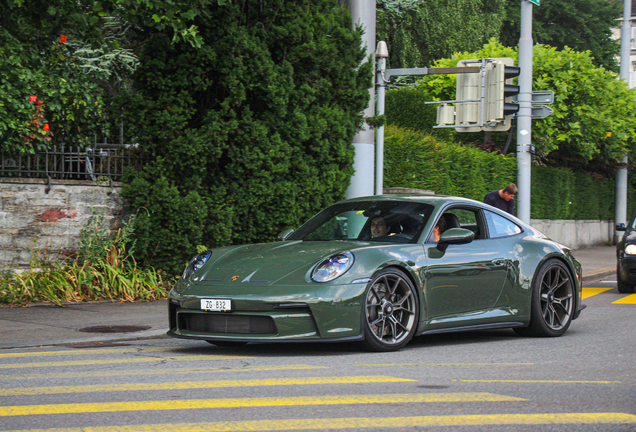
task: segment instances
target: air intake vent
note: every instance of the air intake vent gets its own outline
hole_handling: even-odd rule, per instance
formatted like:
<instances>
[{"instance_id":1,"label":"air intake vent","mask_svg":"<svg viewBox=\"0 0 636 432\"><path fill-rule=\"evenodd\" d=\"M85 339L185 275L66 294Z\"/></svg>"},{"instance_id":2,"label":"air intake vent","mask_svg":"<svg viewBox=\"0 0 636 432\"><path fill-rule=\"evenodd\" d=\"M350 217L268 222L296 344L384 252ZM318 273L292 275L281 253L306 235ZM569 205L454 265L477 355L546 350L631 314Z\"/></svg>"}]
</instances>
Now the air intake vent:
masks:
<instances>
[{"instance_id":1,"label":"air intake vent","mask_svg":"<svg viewBox=\"0 0 636 432\"><path fill-rule=\"evenodd\" d=\"M198 313L194 314L180 314L180 319L181 329L196 332L216 334L258 334L260 335L267 334L277 335L276 325L271 317L263 316L222 315L220 314L207 314Z\"/></svg>"}]
</instances>

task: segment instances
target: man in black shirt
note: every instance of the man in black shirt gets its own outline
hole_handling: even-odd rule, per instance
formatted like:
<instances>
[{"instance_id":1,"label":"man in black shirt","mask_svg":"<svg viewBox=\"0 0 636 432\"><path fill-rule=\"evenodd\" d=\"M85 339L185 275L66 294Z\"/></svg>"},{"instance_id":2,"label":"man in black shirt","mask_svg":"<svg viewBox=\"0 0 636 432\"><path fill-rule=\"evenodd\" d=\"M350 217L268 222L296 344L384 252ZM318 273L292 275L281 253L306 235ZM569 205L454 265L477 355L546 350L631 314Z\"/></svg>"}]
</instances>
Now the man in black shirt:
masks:
<instances>
[{"instance_id":1,"label":"man in black shirt","mask_svg":"<svg viewBox=\"0 0 636 432\"><path fill-rule=\"evenodd\" d=\"M487 194L484 199L484 203L488 204L505 211L510 214L514 215L514 198L518 192L518 189L516 185L510 182L504 189L500 190L493 191Z\"/></svg>"}]
</instances>

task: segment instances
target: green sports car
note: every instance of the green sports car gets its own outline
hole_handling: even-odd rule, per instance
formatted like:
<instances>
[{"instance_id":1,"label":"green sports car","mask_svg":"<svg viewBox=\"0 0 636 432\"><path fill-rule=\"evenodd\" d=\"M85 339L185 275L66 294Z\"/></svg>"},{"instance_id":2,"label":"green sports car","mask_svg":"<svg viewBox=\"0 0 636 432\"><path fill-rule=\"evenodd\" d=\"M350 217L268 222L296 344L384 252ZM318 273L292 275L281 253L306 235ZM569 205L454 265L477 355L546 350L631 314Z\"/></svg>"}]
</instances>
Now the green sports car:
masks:
<instances>
[{"instance_id":1,"label":"green sports car","mask_svg":"<svg viewBox=\"0 0 636 432\"><path fill-rule=\"evenodd\" d=\"M169 335L182 338L201 339L216 345L233 346L253 342L359 341L370 351L391 351L404 347L414 336L453 331L512 328L517 334L550 337L562 335L581 312L581 267L568 248L551 240L519 219L486 204L458 197L411 195L381 195L346 200L326 208L297 229L284 231L277 242L224 247L207 251L194 257L169 294Z\"/></svg>"}]
</instances>

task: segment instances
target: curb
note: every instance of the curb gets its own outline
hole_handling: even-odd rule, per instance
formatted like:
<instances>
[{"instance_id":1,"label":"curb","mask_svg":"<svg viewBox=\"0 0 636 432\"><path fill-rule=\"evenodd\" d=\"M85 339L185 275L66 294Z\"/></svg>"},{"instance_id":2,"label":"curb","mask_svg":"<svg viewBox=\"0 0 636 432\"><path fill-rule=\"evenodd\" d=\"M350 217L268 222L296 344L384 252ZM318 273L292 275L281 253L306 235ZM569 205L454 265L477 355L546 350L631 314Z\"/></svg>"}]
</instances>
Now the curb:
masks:
<instances>
[{"instance_id":1,"label":"curb","mask_svg":"<svg viewBox=\"0 0 636 432\"><path fill-rule=\"evenodd\" d=\"M153 338L165 336L169 329L165 328L166 329L141 331L134 333L122 333L114 335L108 335L85 338L58 340L38 341L14 343L0 344L0 349L21 348L74 344L97 342L137 340L147 338Z\"/></svg>"},{"instance_id":2,"label":"curb","mask_svg":"<svg viewBox=\"0 0 636 432\"><path fill-rule=\"evenodd\" d=\"M582 279L582 283L586 283L598 280L604 277L614 275L616 272L616 266L608 266L606 267L599 268L591 271L583 272Z\"/></svg>"}]
</instances>

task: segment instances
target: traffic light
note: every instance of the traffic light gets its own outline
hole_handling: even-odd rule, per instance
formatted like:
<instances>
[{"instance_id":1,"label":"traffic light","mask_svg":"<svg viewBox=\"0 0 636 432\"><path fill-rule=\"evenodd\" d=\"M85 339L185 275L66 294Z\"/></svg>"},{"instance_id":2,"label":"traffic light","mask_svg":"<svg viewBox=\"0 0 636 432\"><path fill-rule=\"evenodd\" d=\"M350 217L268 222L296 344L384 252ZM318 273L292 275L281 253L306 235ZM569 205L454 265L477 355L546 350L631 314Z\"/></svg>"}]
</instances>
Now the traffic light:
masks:
<instances>
[{"instance_id":1,"label":"traffic light","mask_svg":"<svg viewBox=\"0 0 636 432\"><path fill-rule=\"evenodd\" d=\"M487 64L485 70L485 93L484 102L485 108L484 123L497 123L492 126L485 126L481 129L485 131L504 131L509 129L511 121L512 115L517 113L520 106L512 101L512 96L519 94L519 86L512 84L512 79L520 74L520 67L514 67L514 60L511 58L496 58Z\"/></svg>"},{"instance_id":2,"label":"traffic light","mask_svg":"<svg viewBox=\"0 0 636 432\"><path fill-rule=\"evenodd\" d=\"M456 68L445 68L453 69L457 76L456 83L456 99L447 101L431 102L426 103L438 103L437 122L436 128L454 127L457 132L499 131L510 130L512 116L519 111L519 105L513 101L513 96L517 95L520 90L519 86L512 84L512 79L520 75L520 67L515 67L513 58L489 58L485 59L462 60L458 62ZM456 104L454 110L451 103Z\"/></svg>"}]
</instances>

